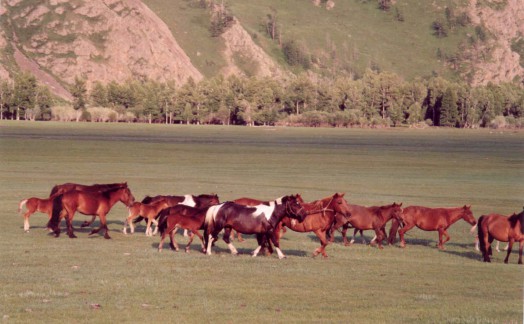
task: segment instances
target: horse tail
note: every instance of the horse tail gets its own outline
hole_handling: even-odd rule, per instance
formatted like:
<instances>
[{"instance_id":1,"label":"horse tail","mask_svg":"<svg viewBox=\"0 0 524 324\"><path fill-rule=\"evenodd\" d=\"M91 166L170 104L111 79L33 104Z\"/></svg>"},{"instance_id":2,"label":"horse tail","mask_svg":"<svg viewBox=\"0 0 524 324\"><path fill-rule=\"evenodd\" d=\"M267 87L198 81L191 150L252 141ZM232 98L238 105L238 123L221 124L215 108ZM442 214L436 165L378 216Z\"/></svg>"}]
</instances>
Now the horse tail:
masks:
<instances>
[{"instance_id":1,"label":"horse tail","mask_svg":"<svg viewBox=\"0 0 524 324\"><path fill-rule=\"evenodd\" d=\"M484 214L483 216L482 216L478 219L477 226L477 231L479 243L480 250L484 256L487 252L487 251L484 239L484 235L485 235L482 224L485 218Z\"/></svg>"},{"instance_id":2,"label":"horse tail","mask_svg":"<svg viewBox=\"0 0 524 324\"><path fill-rule=\"evenodd\" d=\"M18 213L21 213L21 211L23 207L27 202L30 199L23 199L25 200L21 200L19 203Z\"/></svg>"},{"instance_id":3,"label":"horse tail","mask_svg":"<svg viewBox=\"0 0 524 324\"><path fill-rule=\"evenodd\" d=\"M208 236L214 229L215 225L215 221L218 211L223 204L219 204L221 205L215 205L210 207L206 212L206 216L204 222L204 237L206 241L206 245L207 243Z\"/></svg>"},{"instance_id":4,"label":"horse tail","mask_svg":"<svg viewBox=\"0 0 524 324\"><path fill-rule=\"evenodd\" d=\"M62 203L63 194L54 197L53 200L53 205L52 216L49 220L47 226L49 228L56 232L56 231L59 227L60 221L60 215L63 209L63 201Z\"/></svg>"},{"instance_id":5,"label":"horse tail","mask_svg":"<svg viewBox=\"0 0 524 324\"><path fill-rule=\"evenodd\" d=\"M391 223L392 223L389 233L388 238L388 243L393 245L396 239L398 229L400 224L398 220L394 218L393 218Z\"/></svg>"},{"instance_id":6,"label":"horse tail","mask_svg":"<svg viewBox=\"0 0 524 324\"><path fill-rule=\"evenodd\" d=\"M159 214L157 215L158 219L158 229L159 231L162 236L167 228L167 216L169 212L169 209L167 208L162 210L161 210Z\"/></svg>"},{"instance_id":7,"label":"horse tail","mask_svg":"<svg viewBox=\"0 0 524 324\"><path fill-rule=\"evenodd\" d=\"M522 234L524 235L524 211L519 214L520 227L521 233Z\"/></svg>"}]
</instances>

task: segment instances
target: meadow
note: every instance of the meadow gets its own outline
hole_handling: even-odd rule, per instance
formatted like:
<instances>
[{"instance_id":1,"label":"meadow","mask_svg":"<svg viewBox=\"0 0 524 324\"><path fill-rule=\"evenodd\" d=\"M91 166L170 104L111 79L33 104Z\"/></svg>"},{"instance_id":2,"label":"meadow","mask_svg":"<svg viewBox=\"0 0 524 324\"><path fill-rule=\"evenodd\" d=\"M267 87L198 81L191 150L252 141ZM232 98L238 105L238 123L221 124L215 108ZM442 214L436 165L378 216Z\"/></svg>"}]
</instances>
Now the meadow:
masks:
<instances>
[{"instance_id":1,"label":"meadow","mask_svg":"<svg viewBox=\"0 0 524 324\"><path fill-rule=\"evenodd\" d=\"M518 252L515 248L508 265L503 264L504 253L495 253L492 264L481 263L480 253L474 250L474 237L469 232L470 225L460 220L448 230L452 238L444 252L436 249L437 233L413 229L406 234L407 247L387 246L382 250L358 243L345 248L337 232L335 243L327 247L328 259L310 257L319 242L313 234L287 232L280 244L287 259L279 260L276 255L253 258L249 255L257 243L250 237L243 243L233 242L242 254L233 257L220 239L211 257L198 252L199 242L194 240L191 254L170 252L166 242L163 253L157 253L159 237L145 237L143 225L132 236L121 233L127 210L119 202L107 216L112 240L105 240L102 235L88 235L90 229L80 229L80 223L89 218L77 213L74 222L78 239L69 239L65 233L56 239L46 231L47 215L32 215L30 233L24 233L22 216L17 215L18 201L32 196L47 197L53 185L66 182L103 183L127 181L136 199L158 194L217 193L222 201L245 196L267 200L293 193L300 193L307 202L345 191L347 202L364 205L383 205L395 202L433 207L471 206L475 216L494 212L506 214L522 210L524 194L524 133L508 131L437 129L325 129L127 124L107 124L1 121L0 126L0 217L4 221L0 242L0 314L5 322L188 322L345 322L412 323L431 322L466 323L521 323L523 316L523 267L516 264ZM177 235L178 243L186 243L185 238ZM373 233L365 232L368 242Z\"/></svg>"}]
</instances>

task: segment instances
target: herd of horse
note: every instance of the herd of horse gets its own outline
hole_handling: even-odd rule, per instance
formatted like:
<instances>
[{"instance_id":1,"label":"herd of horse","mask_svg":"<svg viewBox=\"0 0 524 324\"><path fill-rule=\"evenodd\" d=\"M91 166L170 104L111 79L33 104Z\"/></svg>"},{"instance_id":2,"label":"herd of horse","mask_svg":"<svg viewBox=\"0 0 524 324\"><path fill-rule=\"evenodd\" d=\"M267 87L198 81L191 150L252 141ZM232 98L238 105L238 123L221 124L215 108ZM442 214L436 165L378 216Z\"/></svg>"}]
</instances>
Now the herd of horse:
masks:
<instances>
[{"instance_id":1,"label":"herd of horse","mask_svg":"<svg viewBox=\"0 0 524 324\"><path fill-rule=\"evenodd\" d=\"M490 261L492 240L508 242L507 253L504 263L508 261L514 242L519 242L519 256L518 263L522 265L522 255L524 243L524 211L507 216L496 214L483 215L476 220L469 206L450 208L431 208L419 206L402 207L402 203L394 203L390 205L369 207L349 204L341 192L312 202L305 202L299 194L287 195L271 201L264 201L251 198L243 198L221 203L217 194L171 196L161 195L152 197L147 196L140 202L136 201L126 182L120 183L87 185L68 183L54 186L48 198L43 199L34 197L19 201L19 213L25 205L24 230L29 231L29 217L36 212L48 213L49 219L46 227L58 237L61 231L60 226L61 220L65 219L69 238L76 238L72 223L75 212L93 217L82 223L81 227L90 226L99 216L100 226L92 230L90 235L103 231L106 239L110 239L106 217L111 208L119 201L126 205L129 213L124 222L123 234L127 234L127 226L133 234L135 223L146 220L146 235L153 236L159 231L161 237L158 249L161 252L166 235L170 235L170 247L174 250L180 250L174 236L178 229L185 229L189 235L189 241L184 249L188 253L195 234L200 239L202 252L211 255L213 246L222 231L224 240L233 255L238 253L231 240L231 231L236 231L240 242L242 234L255 235L258 243L252 255L257 256L263 248L272 254L274 246L279 258L286 257L280 248L280 239L287 229L298 232L313 232L320 241L320 246L314 251L313 256L320 254L327 258L326 246L333 241L336 231L341 231L344 245L351 245L354 240L348 241L346 234L348 229L354 228L354 235L365 230L374 230L375 236L371 243L381 249L384 241L393 245L398 232L401 248L406 246L405 233L414 227L427 231L437 231L439 236L438 249L445 249L444 244L451 239L447 231L450 226L461 219L472 225L471 233L477 228L479 246L485 263ZM389 236L386 232L387 222L391 222Z\"/></svg>"}]
</instances>

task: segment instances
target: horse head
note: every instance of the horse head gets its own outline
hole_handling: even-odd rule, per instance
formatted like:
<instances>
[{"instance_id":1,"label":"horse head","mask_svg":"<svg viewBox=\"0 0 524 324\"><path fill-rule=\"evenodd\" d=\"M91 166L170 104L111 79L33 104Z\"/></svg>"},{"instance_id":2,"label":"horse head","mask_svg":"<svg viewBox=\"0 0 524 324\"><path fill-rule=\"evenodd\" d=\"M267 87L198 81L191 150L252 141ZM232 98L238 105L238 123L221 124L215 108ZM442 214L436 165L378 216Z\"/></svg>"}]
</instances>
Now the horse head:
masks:
<instances>
[{"instance_id":1,"label":"horse head","mask_svg":"<svg viewBox=\"0 0 524 324\"><path fill-rule=\"evenodd\" d=\"M135 202L135 198L128 187L124 187L126 188L121 188L117 190L120 192L121 192L120 199L120 201L129 207L130 206Z\"/></svg>"},{"instance_id":2,"label":"horse head","mask_svg":"<svg viewBox=\"0 0 524 324\"><path fill-rule=\"evenodd\" d=\"M398 204L395 202L391 205L390 206L391 210L391 214L392 218L398 220L396 221L402 222L402 213L403 215L402 203Z\"/></svg>"},{"instance_id":3,"label":"horse head","mask_svg":"<svg viewBox=\"0 0 524 324\"><path fill-rule=\"evenodd\" d=\"M347 218L351 215L350 208L347 202L344 198L345 193L335 193L332 197L332 199L329 207L330 207L337 213L341 214Z\"/></svg>"},{"instance_id":4,"label":"horse head","mask_svg":"<svg viewBox=\"0 0 524 324\"><path fill-rule=\"evenodd\" d=\"M287 216L297 219L301 223L307 215L307 214L306 210L302 207L298 197L294 195L289 195L291 196L286 196L282 198L282 204L285 205L285 208Z\"/></svg>"},{"instance_id":5,"label":"horse head","mask_svg":"<svg viewBox=\"0 0 524 324\"><path fill-rule=\"evenodd\" d=\"M473 226L475 226L477 223L476 219L475 219L471 210L471 204L470 206L464 205L462 208L462 219L463 219L467 222Z\"/></svg>"}]
</instances>

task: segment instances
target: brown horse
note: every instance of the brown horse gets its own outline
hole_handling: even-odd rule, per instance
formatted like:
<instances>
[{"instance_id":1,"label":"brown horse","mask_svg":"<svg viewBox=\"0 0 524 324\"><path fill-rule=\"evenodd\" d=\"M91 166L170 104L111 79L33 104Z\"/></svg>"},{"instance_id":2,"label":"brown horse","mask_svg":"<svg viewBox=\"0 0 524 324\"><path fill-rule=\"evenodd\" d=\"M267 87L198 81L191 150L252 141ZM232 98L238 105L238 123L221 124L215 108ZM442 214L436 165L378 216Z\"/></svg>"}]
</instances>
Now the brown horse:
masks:
<instances>
[{"instance_id":1,"label":"brown horse","mask_svg":"<svg viewBox=\"0 0 524 324\"><path fill-rule=\"evenodd\" d=\"M385 227L388 221L392 219L400 219L402 215L402 204L394 203L390 205L368 207L350 204L349 207L350 216L347 217L343 215L337 214L335 223L331 232L333 234L335 230L342 226L343 227L342 234L344 244L347 246L351 244L347 239L346 234L349 227L355 228L355 232L358 230L374 230L376 237L374 241L378 243L378 248L383 250L382 242L387 236L385 232ZM331 236L331 242L334 238L334 235Z\"/></svg>"},{"instance_id":2,"label":"brown horse","mask_svg":"<svg viewBox=\"0 0 524 324\"><path fill-rule=\"evenodd\" d=\"M438 248L443 250L446 242L450 240L450 237L446 230L458 220L462 219L474 226L476 225L476 221L471 210L471 206L464 205L463 207L449 208L432 208L417 206L411 206L404 208L401 218L402 227L398 230L400 238L400 247L404 248L405 246L404 234L409 230L415 226L425 231L438 231L439 235L439 239ZM396 236L396 228L391 228L390 235L390 240ZM445 235L446 239L442 240Z\"/></svg>"},{"instance_id":3,"label":"brown horse","mask_svg":"<svg viewBox=\"0 0 524 324\"><path fill-rule=\"evenodd\" d=\"M54 186L51 191L50 197L55 197L60 194L62 194L69 191L74 190L85 192L101 192L113 189L120 188L127 188L127 182L120 183L100 184L86 185L75 183L66 183ZM81 227L86 227L91 225L95 221L96 217L94 215L90 221L84 221Z\"/></svg>"},{"instance_id":4,"label":"brown horse","mask_svg":"<svg viewBox=\"0 0 524 324\"><path fill-rule=\"evenodd\" d=\"M135 200L128 187L124 188L117 188L102 192L84 192L75 190L66 192L55 197L53 201L53 211L52 216L48 223L48 227L52 229L57 238L60 233L60 229L59 225L62 217L66 217L67 231L70 238L76 238L73 232L72 221L76 211L86 215L95 215L100 217L100 227L91 231L90 235L98 232L103 228L105 231L104 237L109 240L108 229L106 222L106 216L115 203L120 201L129 207Z\"/></svg>"},{"instance_id":5,"label":"brown horse","mask_svg":"<svg viewBox=\"0 0 524 324\"><path fill-rule=\"evenodd\" d=\"M497 214L484 215L479 218L478 223L478 234L481 252L482 252L484 262L491 262L490 257L492 254L491 244L495 238L498 241L508 242L508 248L506 257L504 261L507 265L512 248L514 242L519 242L519 255L518 264L522 264L522 258L524 243L524 210L519 214L515 213L509 217Z\"/></svg>"},{"instance_id":6,"label":"brown horse","mask_svg":"<svg viewBox=\"0 0 524 324\"><path fill-rule=\"evenodd\" d=\"M302 203L302 205L308 214L302 222L298 222L288 217L284 217L281 222L280 226L285 226L296 232L314 232L316 236L320 239L321 246L314 251L313 256L317 256L320 252L324 258L329 256L325 253L325 249L329 242L326 237L327 233L331 228L335 221L335 215L339 213L347 217L350 215L349 207L346 200L343 198L344 194L335 193L334 195L309 203Z\"/></svg>"},{"instance_id":7,"label":"brown horse","mask_svg":"<svg viewBox=\"0 0 524 324\"><path fill-rule=\"evenodd\" d=\"M179 251L179 246L174 238L174 234L179 227L187 230L191 233L189 236L189 240L185 248L186 253L189 253L190 245L192 242L195 234L200 238L203 253L207 252L204 245L204 238L198 231L203 228L203 226L207 211L210 207L197 208L184 205L177 205L166 209L165 209L160 212L158 220L158 225L161 235L161 239L159 244L158 251L161 252L163 248L163 244L166 234L169 234L170 238L170 247L174 250Z\"/></svg>"},{"instance_id":8,"label":"brown horse","mask_svg":"<svg viewBox=\"0 0 524 324\"><path fill-rule=\"evenodd\" d=\"M26 209L27 209L23 216L24 218L24 231L29 233L30 226L29 221L29 217L33 214L38 211L39 212L48 214L48 218L50 219L52 214L53 204L53 200L54 196L42 199L33 197L19 201L19 207L18 211L20 214L25 204Z\"/></svg>"},{"instance_id":9,"label":"brown horse","mask_svg":"<svg viewBox=\"0 0 524 324\"><path fill-rule=\"evenodd\" d=\"M135 202L128 207L129 214L124 223L123 233L127 235L127 226L129 223L130 230L133 234L135 229L132 220L139 216L139 215L147 219L147 224L145 232L146 236L153 236L157 234L158 228L158 222L156 218L160 211L170 206L167 200L158 200L158 201L147 204L139 202ZM152 222L155 224L155 229L153 233L151 226Z\"/></svg>"},{"instance_id":10,"label":"brown horse","mask_svg":"<svg viewBox=\"0 0 524 324\"><path fill-rule=\"evenodd\" d=\"M70 191L74 190L86 192L102 191L106 191L111 189L122 188L127 188L127 182L123 182L123 183L101 184L86 185L74 183L66 183L54 186L51 191L50 196L55 196Z\"/></svg>"}]
</instances>

